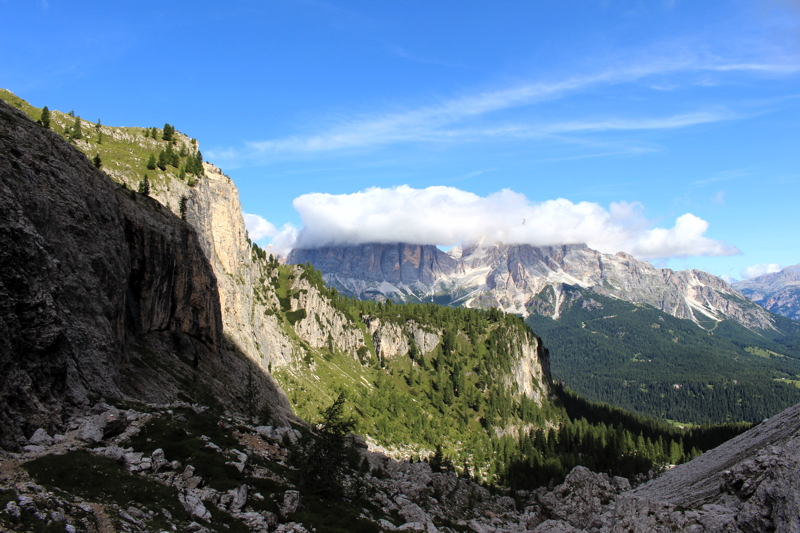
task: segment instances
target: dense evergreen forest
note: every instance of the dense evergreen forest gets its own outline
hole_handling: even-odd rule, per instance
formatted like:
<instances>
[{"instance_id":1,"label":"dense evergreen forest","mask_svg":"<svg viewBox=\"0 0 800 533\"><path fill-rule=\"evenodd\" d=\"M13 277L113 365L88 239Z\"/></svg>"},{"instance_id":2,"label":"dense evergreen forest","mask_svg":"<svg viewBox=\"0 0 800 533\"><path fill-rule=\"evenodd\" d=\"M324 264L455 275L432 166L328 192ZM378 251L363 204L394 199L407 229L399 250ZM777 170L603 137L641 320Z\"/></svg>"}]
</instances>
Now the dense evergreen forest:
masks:
<instances>
[{"instance_id":1,"label":"dense evergreen forest","mask_svg":"<svg viewBox=\"0 0 800 533\"><path fill-rule=\"evenodd\" d=\"M593 400L607 402L651 417L695 423L717 423L733 421L760 421L800 401L800 388L795 386L800 374L800 324L777 316L778 331L751 331L731 321L724 321L706 330L687 320L678 319L651 307L609 298L575 287L567 289L572 303L562 313L558 320L538 315L528 317L527 322L542 338L550 350L553 376L563 380L574 390Z\"/></svg>"}]
</instances>

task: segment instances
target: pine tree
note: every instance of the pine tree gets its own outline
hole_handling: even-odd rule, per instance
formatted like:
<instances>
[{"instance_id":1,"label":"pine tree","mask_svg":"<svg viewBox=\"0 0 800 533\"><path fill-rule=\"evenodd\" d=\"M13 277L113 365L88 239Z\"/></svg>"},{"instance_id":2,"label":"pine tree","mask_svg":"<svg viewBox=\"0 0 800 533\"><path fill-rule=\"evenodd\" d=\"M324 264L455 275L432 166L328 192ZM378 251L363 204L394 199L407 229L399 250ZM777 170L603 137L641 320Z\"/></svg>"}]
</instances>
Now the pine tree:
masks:
<instances>
[{"instance_id":1,"label":"pine tree","mask_svg":"<svg viewBox=\"0 0 800 533\"><path fill-rule=\"evenodd\" d=\"M166 141L171 142L173 139L174 131L174 127L167 123L165 123L162 136L162 139Z\"/></svg>"},{"instance_id":2,"label":"pine tree","mask_svg":"<svg viewBox=\"0 0 800 533\"><path fill-rule=\"evenodd\" d=\"M159 153L157 165L160 170L165 171L167 165L170 162L170 158L166 150L162 149L160 153Z\"/></svg>"},{"instance_id":3,"label":"pine tree","mask_svg":"<svg viewBox=\"0 0 800 533\"><path fill-rule=\"evenodd\" d=\"M181 166L179 172L178 178L183 181L184 180L186 179L186 175L185 166Z\"/></svg>"},{"instance_id":4,"label":"pine tree","mask_svg":"<svg viewBox=\"0 0 800 533\"><path fill-rule=\"evenodd\" d=\"M147 164L147 169L150 170L155 170L156 168L156 160L154 154L151 153L148 159Z\"/></svg>"},{"instance_id":5,"label":"pine tree","mask_svg":"<svg viewBox=\"0 0 800 533\"><path fill-rule=\"evenodd\" d=\"M69 136L70 140L82 139L83 136L81 126L81 121L80 117L75 117L75 121L71 129Z\"/></svg>"},{"instance_id":6,"label":"pine tree","mask_svg":"<svg viewBox=\"0 0 800 533\"><path fill-rule=\"evenodd\" d=\"M98 169L102 168L102 161L99 155L99 153L97 153L92 160L93 165Z\"/></svg>"},{"instance_id":7,"label":"pine tree","mask_svg":"<svg viewBox=\"0 0 800 533\"><path fill-rule=\"evenodd\" d=\"M344 407L345 397L343 393L339 395L333 404L323 412L323 418L315 427L315 435L307 434L301 442L299 453L296 458L299 463L300 485L308 491L329 497L334 497L342 494L342 476L347 465L348 445L346 435L354 429L355 421L351 418L344 418Z\"/></svg>"},{"instance_id":8,"label":"pine tree","mask_svg":"<svg viewBox=\"0 0 800 533\"><path fill-rule=\"evenodd\" d=\"M50 112L47 106L44 106L41 113L40 120L41 124L46 128L50 129L50 120L51 122Z\"/></svg>"},{"instance_id":9,"label":"pine tree","mask_svg":"<svg viewBox=\"0 0 800 533\"><path fill-rule=\"evenodd\" d=\"M139 193L145 196L149 196L150 192L150 185L148 176L145 172L143 179L140 182L138 190Z\"/></svg>"}]
</instances>

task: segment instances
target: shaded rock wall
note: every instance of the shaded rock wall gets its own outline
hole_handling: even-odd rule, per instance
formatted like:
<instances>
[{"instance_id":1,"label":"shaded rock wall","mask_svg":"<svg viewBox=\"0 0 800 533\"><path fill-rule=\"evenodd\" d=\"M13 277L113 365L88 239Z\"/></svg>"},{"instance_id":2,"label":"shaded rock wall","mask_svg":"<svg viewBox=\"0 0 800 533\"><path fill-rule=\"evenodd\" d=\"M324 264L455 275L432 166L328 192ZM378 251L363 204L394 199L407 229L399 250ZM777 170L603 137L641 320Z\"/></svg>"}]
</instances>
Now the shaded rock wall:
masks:
<instances>
[{"instance_id":1,"label":"shaded rock wall","mask_svg":"<svg viewBox=\"0 0 800 533\"><path fill-rule=\"evenodd\" d=\"M207 389L239 406L246 400L241 386L219 372L226 367L230 376L247 375L248 362L229 350L223 329L216 278L201 249L197 233L155 201L123 189L98 170L77 149L7 105L0 102L0 376L0 446L13 448L36 428L59 426L67 409L86 404L90 395L124 397L141 392L145 401L157 387L135 387L143 351L149 354L151 366L191 345L190 358L176 362L189 368L161 374L160 380L173 385L157 394L175 395L187 389L180 376L190 376L197 387ZM279 411L290 409L273 381L259 373L251 391L259 402L272 401Z\"/></svg>"}]
</instances>

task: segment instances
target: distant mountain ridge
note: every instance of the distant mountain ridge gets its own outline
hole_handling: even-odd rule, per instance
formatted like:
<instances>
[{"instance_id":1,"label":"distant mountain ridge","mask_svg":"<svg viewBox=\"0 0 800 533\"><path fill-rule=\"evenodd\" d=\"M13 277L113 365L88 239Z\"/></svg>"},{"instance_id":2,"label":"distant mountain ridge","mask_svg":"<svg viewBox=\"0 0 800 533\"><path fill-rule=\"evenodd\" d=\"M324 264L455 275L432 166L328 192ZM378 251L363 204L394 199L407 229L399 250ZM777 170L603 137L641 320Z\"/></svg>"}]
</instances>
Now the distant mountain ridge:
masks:
<instances>
[{"instance_id":1,"label":"distant mountain ridge","mask_svg":"<svg viewBox=\"0 0 800 533\"><path fill-rule=\"evenodd\" d=\"M800 264L784 268L780 272L765 274L751 279L734 282L731 286L753 301L771 312L785 316L794 320L800 320Z\"/></svg>"},{"instance_id":2,"label":"distant mountain ridge","mask_svg":"<svg viewBox=\"0 0 800 533\"><path fill-rule=\"evenodd\" d=\"M656 268L625 253L603 254L583 244L544 246L496 244L492 245L477 244L444 252L432 245L392 244L373 244L293 250L286 261L293 264L310 263L322 271L326 281L338 290L362 298L417 302L427 301L469 307L499 307L505 311L526 316L533 313L558 318L563 302L563 286L568 285L591 289L597 293L637 303L647 304L678 318L689 319L708 330L724 319L731 319L750 329L774 329L774 321L768 312L751 302L720 278L699 270L676 271Z\"/></svg>"}]
</instances>

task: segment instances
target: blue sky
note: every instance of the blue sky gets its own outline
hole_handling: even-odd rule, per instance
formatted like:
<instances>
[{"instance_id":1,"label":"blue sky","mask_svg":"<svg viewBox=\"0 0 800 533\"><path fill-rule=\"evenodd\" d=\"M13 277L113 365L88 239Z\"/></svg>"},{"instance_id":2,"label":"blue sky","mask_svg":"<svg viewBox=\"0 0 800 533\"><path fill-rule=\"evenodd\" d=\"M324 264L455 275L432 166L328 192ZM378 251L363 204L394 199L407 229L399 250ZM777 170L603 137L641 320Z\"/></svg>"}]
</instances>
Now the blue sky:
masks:
<instances>
[{"instance_id":1,"label":"blue sky","mask_svg":"<svg viewBox=\"0 0 800 533\"><path fill-rule=\"evenodd\" d=\"M160 126L167 122L200 141L206 159L220 166L238 184L245 213L261 216L262 244L283 227L282 243L305 225L301 238L310 243L389 238L436 241L474 238L485 226L490 236L545 243L564 238L583 239L606 252L621 247L662 267L697 268L738 278L755 265L787 265L800 263L800 226L796 208L800 194L800 1L709 1L415 2L88 2L0 0L0 85L37 105L68 111L109 125Z\"/></svg>"}]
</instances>

